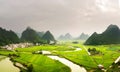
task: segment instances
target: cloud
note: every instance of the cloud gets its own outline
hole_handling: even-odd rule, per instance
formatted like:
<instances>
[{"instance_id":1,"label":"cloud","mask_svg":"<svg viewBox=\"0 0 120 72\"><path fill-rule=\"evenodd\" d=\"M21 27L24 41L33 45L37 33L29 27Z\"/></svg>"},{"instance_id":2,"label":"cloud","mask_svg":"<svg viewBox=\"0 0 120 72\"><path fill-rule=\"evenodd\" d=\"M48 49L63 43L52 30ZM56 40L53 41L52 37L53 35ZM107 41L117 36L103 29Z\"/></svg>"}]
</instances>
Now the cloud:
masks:
<instances>
[{"instance_id":1,"label":"cloud","mask_svg":"<svg viewBox=\"0 0 120 72\"><path fill-rule=\"evenodd\" d=\"M83 32L90 34L94 32L95 31L102 32L105 28L107 26L111 23L115 23L120 26L120 20L119 22L120 16L120 12L119 7L118 0L0 0L0 26L9 29L11 29L17 32L22 32L27 26L31 26L32 27L38 31L43 31L50 30L57 36L61 34L65 34L65 33L69 32L75 36L76 36Z\"/></svg>"},{"instance_id":2,"label":"cloud","mask_svg":"<svg viewBox=\"0 0 120 72\"><path fill-rule=\"evenodd\" d=\"M105 12L109 11L114 12L118 11L119 7L119 0L96 0L96 5L104 12Z\"/></svg>"}]
</instances>

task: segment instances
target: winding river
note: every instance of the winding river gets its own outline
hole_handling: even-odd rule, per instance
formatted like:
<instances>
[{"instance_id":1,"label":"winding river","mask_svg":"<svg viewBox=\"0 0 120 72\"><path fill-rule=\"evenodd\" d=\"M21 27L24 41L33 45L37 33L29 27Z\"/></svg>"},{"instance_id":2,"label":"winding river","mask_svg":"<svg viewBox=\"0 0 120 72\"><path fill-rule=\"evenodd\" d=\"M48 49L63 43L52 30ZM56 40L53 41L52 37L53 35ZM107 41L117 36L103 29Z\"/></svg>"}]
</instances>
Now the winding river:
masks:
<instances>
[{"instance_id":1,"label":"winding river","mask_svg":"<svg viewBox=\"0 0 120 72\"><path fill-rule=\"evenodd\" d=\"M64 58L61 58L57 56L47 56L52 59L57 60L69 67L71 70L71 72L87 72L85 69L85 68L78 66L80 65L75 64L72 62Z\"/></svg>"},{"instance_id":2,"label":"winding river","mask_svg":"<svg viewBox=\"0 0 120 72\"><path fill-rule=\"evenodd\" d=\"M62 58L58 56L48 55L52 53L48 51L43 51L42 50L43 54L47 55L47 57L51 58L51 59L60 61L62 63L67 66L71 69L71 72L87 72L85 68L78 65L64 58ZM83 49L80 48L75 48L77 49L73 51L79 51ZM70 51L65 51L68 52L72 52Z\"/></svg>"},{"instance_id":3,"label":"winding river","mask_svg":"<svg viewBox=\"0 0 120 72\"><path fill-rule=\"evenodd\" d=\"M58 57L60 56L47 55L47 54L51 54L51 52L47 51L43 51L43 54L46 54L47 56L48 57L54 60L57 60L69 67L71 70L71 72L87 72L85 68L78 65L64 58ZM13 64L10 60L10 58L4 56L0 56L0 71L5 72L20 72L19 68L15 67ZM80 48L76 48L75 52L76 51L82 50Z\"/></svg>"}]
</instances>

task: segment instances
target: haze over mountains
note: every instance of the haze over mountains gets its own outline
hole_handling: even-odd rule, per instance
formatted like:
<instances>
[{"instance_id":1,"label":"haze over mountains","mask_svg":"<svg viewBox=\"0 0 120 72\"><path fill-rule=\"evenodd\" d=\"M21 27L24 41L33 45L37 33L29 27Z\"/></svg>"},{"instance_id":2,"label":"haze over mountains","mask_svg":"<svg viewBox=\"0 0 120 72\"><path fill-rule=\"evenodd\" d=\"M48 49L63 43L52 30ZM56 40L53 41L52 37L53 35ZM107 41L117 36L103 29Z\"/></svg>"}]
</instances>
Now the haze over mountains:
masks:
<instances>
[{"instance_id":1,"label":"haze over mountains","mask_svg":"<svg viewBox=\"0 0 120 72\"><path fill-rule=\"evenodd\" d=\"M17 35L17 34L10 30L11 31L8 31L2 28L0 28L0 45L5 45L13 43L25 42L40 43L45 43L50 44L51 42L51 41L55 43L56 43L56 40L54 36L50 31L42 32L38 32L33 29L29 27L27 29L23 31L22 36L19 38ZM110 24L112 25L109 25L105 31L103 33L99 34L95 32L89 37L89 35L83 33L78 37L77 38L73 37L70 33L64 34L66 35L62 35L57 39L60 40L85 40L87 41L83 44L88 45L97 45L112 44L120 44L120 30L118 26L116 25Z\"/></svg>"},{"instance_id":2,"label":"haze over mountains","mask_svg":"<svg viewBox=\"0 0 120 72\"><path fill-rule=\"evenodd\" d=\"M95 32L88 38L84 44L87 45L97 45L110 44L120 44L120 30L118 26L116 25L110 24L112 25L107 26L109 27L103 32L104 33L98 34Z\"/></svg>"},{"instance_id":3,"label":"haze over mountains","mask_svg":"<svg viewBox=\"0 0 120 72\"><path fill-rule=\"evenodd\" d=\"M78 37L74 37L69 33L67 33L67 34L59 36L58 40L86 40L90 37L88 36L90 35L83 33Z\"/></svg>"},{"instance_id":4,"label":"haze over mountains","mask_svg":"<svg viewBox=\"0 0 120 72\"><path fill-rule=\"evenodd\" d=\"M82 33L77 39L83 40L87 40L89 37L89 35L84 33Z\"/></svg>"},{"instance_id":5,"label":"haze over mountains","mask_svg":"<svg viewBox=\"0 0 120 72\"><path fill-rule=\"evenodd\" d=\"M83 32L87 34L92 34L94 31L101 32L110 24L113 23L118 25L119 27L120 25L120 5L119 0L0 0L0 10L1 8L0 15L0 27L4 28L8 30L12 30L18 33L22 33L26 28L26 27L30 26L31 27L37 31L45 31L49 30L57 37L61 35L62 34L69 33L76 37L82 33Z\"/></svg>"},{"instance_id":6,"label":"haze over mountains","mask_svg":"<svg viewBox=\"0 0 120 72\"><path fill-rule=\"evenodd\" d=\"M64 35L62 35L57 39L60 40L72 40L73 38L71 34L68 33Z\"/></svg>"}]
</instances>

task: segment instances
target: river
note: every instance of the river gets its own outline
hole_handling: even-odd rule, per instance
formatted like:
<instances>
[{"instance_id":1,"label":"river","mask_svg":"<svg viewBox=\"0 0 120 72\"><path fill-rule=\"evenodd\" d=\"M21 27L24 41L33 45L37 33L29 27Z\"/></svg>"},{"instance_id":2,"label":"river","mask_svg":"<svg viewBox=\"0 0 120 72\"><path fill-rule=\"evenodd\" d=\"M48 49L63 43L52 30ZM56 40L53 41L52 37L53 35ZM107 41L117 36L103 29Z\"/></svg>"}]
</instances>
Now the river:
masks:
<instances>
[{"instance_id":1,"label":"river","mask_svg":"<svg viewBox=\"0 0 120 72\"><path fill-rule=\"evenodd\" d=\"M85 68L84 67L80 67L80 66L64 58L58 57L60 56L55 56L49 55L50 54L52 53L48 51L42 51L44 55L45 53L47 55L48 54L48 56L48 57L52 59L57 60L69 67L70 67L71 71L72 72L87 72ZM20 72L19 68L15 67L11 61L10 62L10 58L4 56L0 56L0 72ZM80 48L76 48L75 52L76 51L78 51L82 49Z\"/></svg>"},{"instance_id":2,"label":"river","mask_svg":"<svg viewBox=\"0 0 120 72\"><path fill-rule=\"evenodd\" d=\"M75 64L72 62L64 58L61 58L57 56L47 56L52 59L57 60L69 67L71 70L71 72L87 72L85 69L85 68L78 66L80 65Z\"/></svg>"},{"instance_id":3,"label":"river","mask_svg":"<svg viewBox=\"0 0 120 72\"><path fill-rule=\"evenodd\" d=\"M48 55L51 54L51 52L47 51L43 51L42 50L43 54L47 55L47 57L48 57L54 60L57 60L67 66L71 69L71 72L87 72L85 68L78 65L64 58L62 58L58 56ZM79 51L83 49L80 48L75 48L77 49L73 51ZM68 51L66 52L70 52L72 51ZM50 54L48 54L48 53L49 53Z\"/></svg>"},{"instance_id":4,"label":"river","mask_svg":"<svg viewBox=\"0 0 120 72\"><path fill-rule=\"evenodd\" d=\"M0 72L20 72L19 68L15 67L11 61L10 62L10 58L4 56L0 56Z\"/></svg>"}]
</instances>

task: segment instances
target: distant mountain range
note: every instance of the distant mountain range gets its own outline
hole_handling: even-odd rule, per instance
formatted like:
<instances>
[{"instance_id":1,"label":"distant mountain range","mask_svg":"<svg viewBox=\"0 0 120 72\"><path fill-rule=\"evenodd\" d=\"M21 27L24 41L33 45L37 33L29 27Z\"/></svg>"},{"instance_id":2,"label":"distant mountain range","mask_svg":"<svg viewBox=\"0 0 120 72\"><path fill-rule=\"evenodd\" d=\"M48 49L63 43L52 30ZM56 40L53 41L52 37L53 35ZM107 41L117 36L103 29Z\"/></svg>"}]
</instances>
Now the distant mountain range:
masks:
<instances>
[{"instance_id":1,"label":"distant mountain range","mask_svg":"<svg viewBox=\"0 0 120 72\"><path fill-rule=\"evenodd\" d=\"M31 28L29 27L24 31L23 32L21 38L21 39L23 42L27 42L40 43L45 43L50 44L51 41L56 42L54 37L50 31L44 32L46 33L42 32L37 32Z\"/></svg>"},{"instance_id":2,"label":"distant mountain range","mask_svg":"<svg viewBox=\"0 0 120 72\"><path fill-rule=\"evenodd\" d=\"M43 32L37 32L37 34L41 37L46 33L42 31Z\"/></svg>"},{"instance_id":3,"label":"distant mountain range","mask_svg":"<svg viewBox=\"0 0 120 72\"><path fill-rule=\"evenodd\" d=\"M118 26L116 25L110 24L112 25L107 26L109 27L103 32L104 33L98 34L95 32L88 38L84 44L87 45L98 45L111 44L120 44L120 30Z\"/></svg>"},{"instance_id":4,"label":"distant mountain range","mask_svg":"<svg viewBox=\"0 0 120 72\"><path fill-rule=\"evenodd\" d=\"M54 43L55 45L56 41L54 37L50 31L44 32L46 33L42 32L37 32L33 29L29 27L25 30L21 33L23 34L13 32L12 30L9 31L0 27L0 46L2 46L10 44L24 42L29 42L37 44L36 43L44 44L42 43L47 44L51 44L52 41L52 45Z\"/></svg>"},{"instance_id":5,"label":"distant mountain range","mask_svg":"<svg viewBox=\"0 0 120 72\"><path fill-rule=\"evenodd\" d=\"M89 37L89 35L88 35L84 33L83 33L78 37L74 38L70 33L66 33L68 34L62 35L57 39L60 40L87 40Z\"/></svg>"},{"instance_id":6,"label":"distant mountain range","mask_svg":"<svg viewBox=\"0 0 120 72\"><path fill-rule=\"evenodd\" d=\"M3 45L5 45L13 43L25 42L40 43L45 43L50 44L50 42L54 42L55 43L56 41L54 37L50 31L42 32L38 32L29 27L25 30L24 30L22 34L17 33L17 34L10 30L10 31L4 29L0 27L0 46ZM98 45L113 44L120 44L120 30L118 26L116 25L110 24L112 25L109 25L105 31L103 33L99 34L98 35L95 31L89 38L89 35L88 35L84 33L83 33L78 37L77 38L71 37L73 36L69 33L65 34L66 35L62 35L57 39L60 40L85 40L87 41L83 44L88 45Z\"/></svg>"},{"instance_id":7,"label":"distant mountain range","mask_svg":"<svg viewBox=\"0 0 120 72\"><path fill-rule=\"evenodd\" d=\"M89 37L89 35L87 34L82 33L77 39L82 40L87 40Z\"/></svg>"},{"instance_id":8,"label":"distant mountain range","mask_svg":"<svg viewBox=\"0 0 120 72\"><path fill-rule=\"evenodd\" d=\"M71 34L68 33L64 35L62 35L57 39L60 40L72 40L73 38Z\"/></svg>"}]
</instances>

